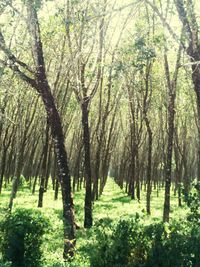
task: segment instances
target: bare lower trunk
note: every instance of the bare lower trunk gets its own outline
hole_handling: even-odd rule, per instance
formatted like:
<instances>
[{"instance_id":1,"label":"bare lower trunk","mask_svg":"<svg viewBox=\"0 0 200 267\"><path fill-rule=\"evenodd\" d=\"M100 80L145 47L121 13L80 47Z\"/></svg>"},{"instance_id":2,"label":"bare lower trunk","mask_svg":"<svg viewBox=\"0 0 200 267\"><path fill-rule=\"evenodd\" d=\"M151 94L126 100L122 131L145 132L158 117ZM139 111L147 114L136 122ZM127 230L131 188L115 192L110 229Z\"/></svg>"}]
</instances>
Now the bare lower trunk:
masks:
<instances>
[{"instance_id":1,"label":"bare lower trunk","mask_svg":"<svg viewBox=\"0 0 200 267\"><path fill-rule=\"evenodd\" d=\"M1 161L1 166L0 181L0 195L2 191L3 182L4 174L5 174L6 160L7 150L3 149Z\"/></svg>"},{"instance_id":2,"label":"bare lower trunk","mask_svg":"<svg viewBox=\"0 0 200 267\"><path fill-rule=\"evenodd\" d=\"M24 149L24 145L19 152L19 153L16 157L15 173L12 184L12 188L10 198L8 207L11 213L13 206L13 202L17 194L18 189L20 181L21 171L21 165L23 161Z\"/></svg>"},{"instance_id":3,"label":"bare lower trunk","mask_svg":"<svg viewBox=\"0 0 200 267\"><path fill-rule=\"evenodd\" d=\"M47 84L45 89L43 82L41 92L42 98L46 108L49 125L51 129L51 133L53 138L56 156L57 162L58 176L61 186L62 197L63 207L64 234L64 258L68 258L69 256L73 256L74 252L75 238L75 227L73 207L73 201L71 193L71 179L68 166L66 150L64 144L64 138L62 129L61 122L58 112L55 106L53 98Z\"/></svg>"},{"instance_id":4,"label":"bare lower trunk","mask_svg":"<svg viewBox=\"0 0 200 267\"><path fill-rule=\"evenodd\" d=\"M82 103L82 119L83 133L83 137L85 156L84 164L85 166L86 184L85 203L85 208L84 227L86 228L90 228L92 225L92 194L91 185L92 187L91 178L91 172L90 153L90 135L89 131L88 114L88 105L87 100Z\"/></svg>"},{"instance_id":5,"label":"bare lower trunk","mask_svg":"<svg viewBox=\"0 0 200 267\"><path fill-rule=\"evenodd\" d=\"M147 214L149 214L151 213L150 206L151 190L151 180L152 166L151 168L152 162L152 133L149 122L147 116L145 120L146 122L147 129L148 135L148 157L147 174L147 207L146 205L147 210Z\"/></svg>"},{"instance_id":6,"label":"bare lower trunk","mask_svg":"<svg viewBox=\"0 0 200 267\"><path fill-rule=\"evenodd\" d=\"M171 183L172 163L172 159L173 145L174 125L174 119L175 111L174 113L175 95L171 93L169 101L168 118L168 138L167 155L167 159L165 173L165 198L164 205L163 220L164 222L168 222L169 221L170 205L170 193Z\"/></svg>"},{"instance_id":7,"label":"bare lower trunk","mask_svg":"<svg viewBox=\"0 0 200 267\"><path fill-rule=\"evenodd\" d=\"M38 207L43 207L43 198L45 190L45 183L47 163L48 146L49 142L49 126L47 121L47 124L45 134L45 142L43 150L43 157L42 168L40 184L39 193L38 203Z\"/></svg>"},{"instance_id":8,"label":"bare lower trunk","mask_svg":"<svg viewBox=\"0 0 200 267\"><path fill-rule=\"evenodd\" d=\"M96 155L95 171L94 175L95 173L93 188L93 197L92 195L93 200L98 200L99 194L99 173L100 165L100 161L101 147L100 149L101 144L98 144Z\"/></svg>"}]
</instances>

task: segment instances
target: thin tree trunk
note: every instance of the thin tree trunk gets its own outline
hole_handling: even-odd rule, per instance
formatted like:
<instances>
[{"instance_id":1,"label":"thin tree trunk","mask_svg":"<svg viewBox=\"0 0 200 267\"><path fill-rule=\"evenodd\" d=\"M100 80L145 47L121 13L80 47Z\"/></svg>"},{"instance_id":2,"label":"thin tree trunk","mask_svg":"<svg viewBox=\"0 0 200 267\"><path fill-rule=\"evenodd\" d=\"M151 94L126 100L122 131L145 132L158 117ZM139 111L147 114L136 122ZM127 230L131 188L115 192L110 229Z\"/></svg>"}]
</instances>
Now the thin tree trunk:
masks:
<instances>
[{"instance_id":1,"label":"thin tree trunk","mask_svg":"<svg viewBox=\"0 0 200 267\"><path fill-rule=\"evenodd\" d=\"M92 194L91 185L92 187L91 178L91 173L90 154L90 137L88 119L88 103L86 99L82 104L82 119L83 133L83 137L85 156L85 160L84 158L85 164L86 186L85 201L85 208L84 227L86 228L90 228L92 225Z\"/></svg>"},{"instance_id":2,"label":"thin tree trunk","mask_svg":"<svg viewBox=\"0 0 200 267\"><path fill-rule=\"evenodd\" d=\"M150 204L151 192L151 181L152 169L151 164L152 166L152 133L149 122L148 118L146 116L145 120L148 134L148 154L147 177L147 207L146 205L147 210L147 214L151 214Z\"/></svg>"},{"instance_id":3,"label":"thin tree trunk","mask_svg":"<svg viewBox=\"0 0 200 267\"><path fill-rule=\"evenodd\" d=\"M45 190L45 182L47 167L47 157L49 145L49 129L48 120L47 122L45 134L45 143L44 145L42 154L43 154L42 168L40 184L39 193L38 203L38 207L43 207L43 198Z\"/></svg>"},{"instance_id":4,"label":"thin tree trunk","mask_svg":"<svg viewBox=\"0 0 200 267\"><path fill-rule=\"evenodd\" d=\"M181 44L178 51L175 69L174 75L172 80L170 80L170 75L168 61L166 52L166 50L164 55L165 67L165 71L168 89L169 91L168 118L168 137L167 152L167 156L165 174L165 198L164 202L163 221L168 223L169 219L170 207L170 190L171 186L172 166L172 158L173 148L174 128L175 108L176 88L177 78L178 74L179 64L181 56Z\"/></svg>"}]
</instances>

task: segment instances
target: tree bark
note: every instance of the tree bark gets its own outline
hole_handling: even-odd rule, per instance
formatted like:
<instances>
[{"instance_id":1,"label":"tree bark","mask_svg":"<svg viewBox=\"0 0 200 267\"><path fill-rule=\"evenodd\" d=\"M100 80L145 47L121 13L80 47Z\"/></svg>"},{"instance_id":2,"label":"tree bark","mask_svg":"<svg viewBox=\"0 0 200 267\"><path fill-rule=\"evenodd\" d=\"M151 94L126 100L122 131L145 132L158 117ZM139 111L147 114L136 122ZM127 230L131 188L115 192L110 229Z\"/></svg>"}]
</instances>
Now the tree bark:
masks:
<instances>
[{"instance_id":1,"label":"tree bark","mask_svg":"<svg viewBox=\"0 0 200 267\"><path fill-rule=\"evenodd\" d=\"M170 190L171 186L172 166L173 142L174 136L174 126L175 110L176 88L178 74L180 58L181 58L181 45L180 45L178 50L175 69L175 70L172 81L170 78L169 66L166 52L165 50L164 58L165 72L168 90L169 99L168 102L168 135L167 152L167 156L165 170L165 197L164 201L163 220L164 222L168 222L169 220L170 206Z\"/></svg>"},{"instance_id":2,"label":"tree bark","mask_svg":"<svg viewBox=\"0 0 200 267\"><path fill-rule=\"evenodd\" d=\"M151 214L150 204L151 192L151 182L152 166L152 133L149 121L147 117L145 117L145 119L148 135L148 155L147 172L147 203L146 201L147 214Z\"/></svg>"},{"instance_id":3,"label":"tree bark","mask_svg":"<svg viewBox=\"0 0 200 267\"><path fill-rule=\"evenodd\" d=\"M170 203L170 194L171 182L172 162L173 143L174 127L174 120L175 112L174 108L175 102L175 94L173 93L171 93L169 97L168 116L168 139L167 154L167 158L165 174L165 198L164 205L163 220L164 222L168 222L169 221Z\"/></svg>"},{"instance_id":4,"label":"tree bark","mask_svg":"<svg viewBox=\"0 0 200 267\"><path fill-rule=\"evenodd\" d=\"M45 143L43 149L43 153L42 168L40 184L39 193L38 203L38 207L43 207L43 197L45 190L45 183L47 163L47 157L49 145L49 129L48 120L47 123L45 133Z\"/></svg>"},{"instance_id":5,"label":"tree bark","mask_svg":"<svg viewBox=\"0 0 200 267\"><path fill-rule=\"evenodd\" d=\"M198 158L198 162L197 177L198 181L200 181L200 66L198 63L194 63L200 61L200 54L199 33L199 26L196 19L196 15L194 9L194 5L193 1L190 1L190 8L188 11L183 0L176 0L175 2L176 6L179 16L181 22L182 22L188 41L187 53L190 58L192 65L191 63L192 69L192 79L194 86L194 90L196 94L197 107L198 117L198 125L199 142L197 154Z\"/></svg>"},{"instance_id":6,"label":"tree bark","mask_svg":"<svg viewBox=\"0 0 200 267\"><path fill-rule=\"evenodd\" d=\"M82 118L83 136L84 148L85 156L84 160L85 162L84 167L85 165L86 183L85 203L85 208L84 227L86 228L90 228L92 225L92 192L91 187L92 189L91 178L91 173L90 154L90 135L89 130L88 113L88 103L87 98L85 101L84 99L81 107L82 109Z\"/></svg>"}]
</instances>

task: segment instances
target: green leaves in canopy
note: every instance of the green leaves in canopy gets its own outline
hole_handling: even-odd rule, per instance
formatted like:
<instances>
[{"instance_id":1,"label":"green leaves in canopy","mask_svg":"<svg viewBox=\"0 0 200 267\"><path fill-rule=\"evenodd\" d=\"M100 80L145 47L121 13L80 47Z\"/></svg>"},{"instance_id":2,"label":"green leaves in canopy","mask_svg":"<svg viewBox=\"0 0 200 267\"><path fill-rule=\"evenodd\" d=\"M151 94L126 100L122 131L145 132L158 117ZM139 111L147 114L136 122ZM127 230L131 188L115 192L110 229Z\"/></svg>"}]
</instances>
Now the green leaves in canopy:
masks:
<instances>
[{"instance_id":1,"label":"green leaves in canopy","mask_svg":"<svg viewBox=\"0 0 200 267\"><path fill-rule=\"evenodd\" d=\"M138 36L134 41L133 43L123 48L122 51L124 57L123 61L120 61L116 62L115 66L115 70L118 74L118 72L127 70L130 71L130 67L132 67L137 71L142 71L143 69L146 65L149 60L152 60L156 58L156 52L154 46L150 44L147 44L147 42L143 36Z\"/></svg>"},{"instance_id":2,"label":"green leaves in canopy","mask_svg":"<svg viewBox=\"0 0 200 267\"><path fill-rule=\"evenodd\" d=\"M43 3L44 3L44 0L22 0L22 3L25 4L29 3L29 2L34 5L34 7L37 11L41 8ZM48 1L53 1L51 0L45 0Z\"/></svg>"},{"instance_id":3,"label":"green leaves in canopy","mask_svg":"<svg viewBox=\"0 0 200 267\"><path fill-rule=\"evenodd\" d=\"M146 41L144 37L138 37L135 41L134 46L133 44L133 49L136 54L136 60L134 60L133 65L139 70L140 70L146 65L147 61L155 58L156 57L156 53L154 48L146 44Z\"/></svg>"}]
</instances>

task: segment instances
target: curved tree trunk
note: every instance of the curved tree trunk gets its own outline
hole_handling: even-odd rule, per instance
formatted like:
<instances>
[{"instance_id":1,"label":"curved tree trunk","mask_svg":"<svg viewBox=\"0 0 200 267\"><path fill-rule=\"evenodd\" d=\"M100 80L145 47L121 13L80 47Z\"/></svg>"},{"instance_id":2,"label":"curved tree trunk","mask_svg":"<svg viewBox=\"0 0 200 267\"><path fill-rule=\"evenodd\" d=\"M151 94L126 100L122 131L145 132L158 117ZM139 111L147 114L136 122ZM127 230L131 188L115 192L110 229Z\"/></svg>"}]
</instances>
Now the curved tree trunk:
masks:
<instances>
[{"instance_id":1,"label":"curved tree trunk","mask_svg":"<svg viewBox=\"0 0 200 267\"><path fill-rule=\"evenodd\" d=\"M27 1L27 5L29 24L29 28L32 38L32 43L36 68L34 79L30 77L24 72L20 69L19 65L20 66L27 70L31 69L24 63L18 60L12 53L8 48L5 43L2 33L0 31L0 49L3 51L10 61L9 68L13 70L22 80L26 82L39 93L41 97L45 107L47 114L47 119L51 130L51 134L53 139L57 163L58 175L61 186L62 195L63 211L64 233L64 252L63 254L64 258L68 259L72 257L74 253L75 235L75 226L73 208L73 201L71 193L71 179L69 171L67 156L64 141L64 136L60 117L57 109L55 103L47 78L46 74L42 43L41 41L40 30L37 14L34 1Z\"/></svg>"}]
</instances>

